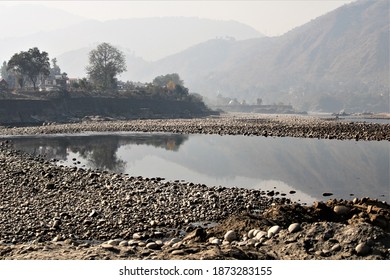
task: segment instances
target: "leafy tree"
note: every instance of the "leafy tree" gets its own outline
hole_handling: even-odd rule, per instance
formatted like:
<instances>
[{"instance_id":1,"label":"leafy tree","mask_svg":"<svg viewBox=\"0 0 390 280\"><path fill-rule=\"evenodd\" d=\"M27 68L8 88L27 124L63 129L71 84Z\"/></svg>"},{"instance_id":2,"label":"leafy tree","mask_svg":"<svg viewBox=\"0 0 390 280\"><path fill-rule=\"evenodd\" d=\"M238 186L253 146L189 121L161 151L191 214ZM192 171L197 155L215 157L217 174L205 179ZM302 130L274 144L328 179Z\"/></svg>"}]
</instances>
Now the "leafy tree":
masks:
<instances>
[{"instance_id":1,"label":"leafy tree","mask_svg":"<svg viewBox=\"0 0 390 280\"><path fill-rule=\"evenodd\" d=\"M172 84L177 85L184 86L184 84L180 77L177 73L171 73L173 74L162 75L157 77L153 80L153 84L162 87L172 87Z\"/></svg>"},{"instance_id":2,"label":"leafy tree","mask_svg":"<svg viewBox=\"0 0 390 280\"><path fill-rule=\"evenodd\" d=\"M86 67L87 72L89 75L91 80L96 87L103 90L114 89L116 86L117 81L115 77L122 72L126 71L125 56L121 51L107 43L102 43L89 53L89 66Z\"/></svg>"},{"instance_id":3,"label":"leafy tree","mask_svg":"<svg viewBox=\"0 0 390 280\"><path fill-rule=\"evenodd\" d=\"M8 62L8 70L11 70L16 73L19 77L19 83L22 88L25 80L23 79L27 78L33 85L35 90L40 77L42 79L50 74L50 64L48 54L47 52L41 52L36 46L35 48L31 48L26 52L22 52L14 54Z\"/></svg>"},{"instance_id":4,"label":"leafy tree","mask_svg":"<svg viewBox=\"0 0 390 280\"><path fill-rule=\"evenodd\" d=\"M159 87L161 92L161 88L165 89L169 94L175 96L176 98L180 98L184 96L187 96L189 92L188 88L184 87L184 82L180 78L180 77L177 73L173 73L171 74L170 74L159 76L154 79L152 83L154 86Z\"/></svg>"}]
</instances>

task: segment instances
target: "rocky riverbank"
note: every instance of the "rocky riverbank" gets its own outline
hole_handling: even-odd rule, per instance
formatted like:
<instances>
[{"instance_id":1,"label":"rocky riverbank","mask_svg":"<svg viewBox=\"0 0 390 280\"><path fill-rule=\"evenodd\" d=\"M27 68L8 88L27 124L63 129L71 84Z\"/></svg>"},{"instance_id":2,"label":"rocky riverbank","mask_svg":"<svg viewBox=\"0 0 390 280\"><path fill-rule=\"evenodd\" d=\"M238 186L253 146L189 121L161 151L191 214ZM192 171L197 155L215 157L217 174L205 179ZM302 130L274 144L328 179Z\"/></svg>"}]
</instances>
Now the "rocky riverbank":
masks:
<instances>
[{"instance_id":1,"label":"rocky riverbank","mask_svg":"<svg viewBox=\"0 0 390 280\"><path fill-rule=\"evenodd\" d=\"M36 157L13 150L12 143L2 141L0 147L0 259L390 259L390 206L385 203L367 198L356 198L352 201L334 200L314 203L311 207L297 204L284 197L277 198L260 191L237 188L213 187L185 182L169 182L161 178L145 178L128 175L60 166L57 162L40 157ZM289 116L230 115L217 118L177 120L91 121L91 119L76 124L50 124L38 127L0 128L0 135L71 133L94 131L126 131L229 134L306 137L365 140L390 140L390 126L385 124L357 123L344 123L333 120L321 120L311 117Z\"/></svg>"},{"instance_id":2,"label":"rocky riverbank","mask_svg":"<svg viewBox=\"0 0 390 280\"><path fill-rule=\"evenodd\" d=\"M106 121L96 117L85 118L83 122L68 124L46 124L42 126L26 127L0 127L0 135L46 134L65 133L76 133L92 131L98 132L117 131L164 132L168 132L188 134L199 134L240 135L274 137L294 137L327 139L350 140L380 141L385 140L390 141L390 124L383 124L367 122L346 122L335 119L321 119L314 117L306 116L302 116L246 114L228 114L218 117L187 119L163 119L141 120L113 121Z\"/></svg>"},{"instance_id":3,"label":"rocky riverbank","mask_svg":"<svg viewBox=\"0 0 390 280\"><path fill-rule=\"evenodd\" d=\"M41 157L35 157L13 150L9 143L1 142L0 150L0 259L7 259L390 259L390 208L388 204L366 198L349 201L330 200L326 203L319 202L311 206L303 206L292 202L288 199L267 196L259 191L237 188L211 187L182 182L168 182L161 178L147 178L60 166Z\"/></svg>"}]
</instances>

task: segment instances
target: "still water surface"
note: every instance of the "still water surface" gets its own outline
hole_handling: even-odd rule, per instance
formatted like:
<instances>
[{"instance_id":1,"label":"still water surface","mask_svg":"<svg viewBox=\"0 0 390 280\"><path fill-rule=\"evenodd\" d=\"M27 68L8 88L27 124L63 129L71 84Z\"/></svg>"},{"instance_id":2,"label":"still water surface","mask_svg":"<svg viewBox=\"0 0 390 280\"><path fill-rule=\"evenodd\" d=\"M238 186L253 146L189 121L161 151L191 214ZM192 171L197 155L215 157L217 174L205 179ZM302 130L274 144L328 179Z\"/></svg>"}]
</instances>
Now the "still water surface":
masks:
<instances>
[{"instance_id":1,"label":"still water surface","mask_svg":"<svg viewBox=\"0 0 390 280\"><path fill-rule=\"evenodd\" d=\"M333 193L333 198L349 198L368 196L389 202L390 189L390 145L388 141L373 142L307 139L295 138L275 138L236 136L202 135L187 135L160 133L101 133L91 134L11 137L16 148L34 154L45 154L49 158L60 159L60 164L126 173L132 176L162 177L168 180L181 180L213 186L234 186L278 191L287 194L292 200L310 203L315 200L327 200L321 195L325 192ZM293 190L297 192L292 195L288 193Z\"/></svg>"}]
</instances>

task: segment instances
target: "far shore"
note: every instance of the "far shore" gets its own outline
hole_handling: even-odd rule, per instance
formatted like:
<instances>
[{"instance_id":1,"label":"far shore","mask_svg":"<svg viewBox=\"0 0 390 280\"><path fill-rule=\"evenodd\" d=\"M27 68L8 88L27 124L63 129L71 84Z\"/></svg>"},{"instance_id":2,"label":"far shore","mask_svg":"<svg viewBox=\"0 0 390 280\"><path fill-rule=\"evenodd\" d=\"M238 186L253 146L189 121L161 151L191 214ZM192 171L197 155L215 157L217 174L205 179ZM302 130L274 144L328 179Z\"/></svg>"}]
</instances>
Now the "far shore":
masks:
<instances>
[{"instance_id":1,"label":"far shore","mask_svg":"<svg viewBox=\"0 0 390 280\"><path fill-rule=\"evenodd\" d=\"M81 122L61 124L53 123L46 123L41 126L15 127L0 126L0 135L32 135L66 133L76 133L92 131L97 132L123 131L160 132L166 132L188 134L200 134L239 135L273 137L291 137L346 140L367 141L381 141L385 140L390 141L390 124L384 124L368 122L346 122L339 118L322 118L314 116L296 115L268 115L245 113L230 113L209 117L186 119L154 119L120 120L102 118L98 116L94 116L85 118Z\"/></svg>"}]
</instances>

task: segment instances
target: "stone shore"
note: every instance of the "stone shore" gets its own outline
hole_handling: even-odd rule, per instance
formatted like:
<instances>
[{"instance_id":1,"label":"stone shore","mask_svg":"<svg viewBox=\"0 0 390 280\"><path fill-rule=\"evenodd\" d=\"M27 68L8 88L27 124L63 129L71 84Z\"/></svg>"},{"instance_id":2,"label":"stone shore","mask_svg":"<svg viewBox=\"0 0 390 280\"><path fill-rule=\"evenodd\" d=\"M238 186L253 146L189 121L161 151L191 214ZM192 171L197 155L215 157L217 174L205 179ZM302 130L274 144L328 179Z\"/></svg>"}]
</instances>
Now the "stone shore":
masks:
<instances>
[{"instance_id":1,"label":"stone shore","mask_svg":"<svg viewBox=\"0 0 390 280\"><path fill-rule=\"evenodd\" d=\"M169 182L161 178L145 178L94 170L60 166L54 161L13 150L12 143L4 141L0 143L0 259L386 259L390 259L390 206L386 203L368 198L357 198L352 201L332 200L325 202L316 202L311 206L300 205L287 199L265 196L261 191L238 188L210 187L189 182ZM267 117L254 119L250 115L237 117L185 120L143 120L123 122L87 122L75 124L51 124L40 127L0 128L0 135L56 133L71 133L89 131L162 131L185 133L207 133L261 135L267 130L267 136L287 136L294 131L308 137L367 140L389 140L389 125L349 124L352 128L345 129L344 124L311 118L291 117L275 118ZM331 130L335 132L329 138L324 131ZM308 132L301 130L306 126Z\"/></svg>"},{"instance_id":2,"label":"stone shore","mask_svg":"<svg viewBox=\"0 0 390 280\"><path fill-rule=\"evenodd\" d=\"M280 115L280 116L252 114L229 114L216 117L193 119L158 119L138 120L116 121L90 121L95 119L100 120L99 118L87 118L84 122L69 124L51 124L35 127L19 127L9 128L0 126L0 135L19 135L28 134L32 135L41 134L72 133L77 133L90 131L99 132L130 131L139 132L169 132L187 134L208 134L231 135L240 135L274 137L293 137L308 138L352 140L380 141L385 140L390 141L390 124L382 124L366 122L346 122L335 119L321 119L316 117L306 116L299 116Z\"/></svg>"}]
</instances>

